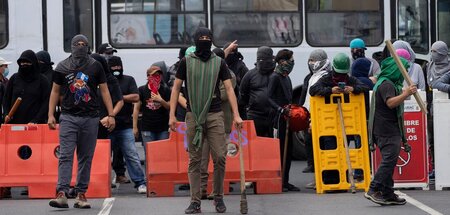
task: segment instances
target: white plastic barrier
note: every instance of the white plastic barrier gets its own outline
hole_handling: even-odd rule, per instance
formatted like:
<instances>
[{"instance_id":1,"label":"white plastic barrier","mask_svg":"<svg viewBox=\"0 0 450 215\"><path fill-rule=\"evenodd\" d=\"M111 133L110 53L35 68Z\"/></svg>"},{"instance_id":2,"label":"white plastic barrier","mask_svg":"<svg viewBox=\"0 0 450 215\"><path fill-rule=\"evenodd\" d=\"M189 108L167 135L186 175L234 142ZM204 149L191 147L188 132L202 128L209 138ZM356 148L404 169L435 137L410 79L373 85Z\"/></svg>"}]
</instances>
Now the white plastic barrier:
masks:
<instances>
[{"instance_id":1,"label":"white plastic barrier","mask_svg":"<svg viewBox=\"0 0 450 215\"><path fill-rule=\"evenodd\" d=\"M434 152L435 174L435 190L441 190L445 187L450 187L450 121L450 103L449 94L433 90L433 111L434 143Z\"/></svg>"}]
</instances>

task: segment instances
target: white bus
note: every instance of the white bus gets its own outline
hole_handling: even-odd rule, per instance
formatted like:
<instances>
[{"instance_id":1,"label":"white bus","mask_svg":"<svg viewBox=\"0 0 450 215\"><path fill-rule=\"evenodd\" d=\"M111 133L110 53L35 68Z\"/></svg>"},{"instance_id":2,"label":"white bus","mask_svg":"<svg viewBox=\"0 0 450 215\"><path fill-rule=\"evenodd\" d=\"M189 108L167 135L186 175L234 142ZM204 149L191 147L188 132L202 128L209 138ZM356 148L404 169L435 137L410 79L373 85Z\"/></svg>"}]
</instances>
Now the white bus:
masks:
<instances>
[{"instance_id":1,"label":"white bus","mask_svg":"<svg viewBox=\"0 0 450 215\"><path fill-rule=\"evenodd\" d=\"M386 39L396 38L408 41L418 55L418 60L427 60L430 47L434 41L441 40L450 45L450 0L286 0L58 0L0 0L0 56L14 63L23 50L30 49L35 51L46 50L51 54L53 62L57 63L69 55L71 38L75 35L81 33L88 36L93 51L101 44L107 42L119 51L117 55L123 58L125 74L133 75L140 86L146 81L145 71L154 62L163 60L169 66L177 60L179 47L193 44L192 35L198 26L206 26L213 30L215 47L222 47L226 42L237 40L246 65L250 69L254 67L257 47L264 45L274 48L275 53L282 48L293 49L296 63L291 76L296 95L308 71L306 62L311 51L318 48L324 49L328 54L330 59L339 52L350 54L349 43L354 38L362 38L368 47L366 55L370 58L373 53L382 50ZM10 67L11 73L17 71L17 64L13 63Z\"/></svg>"}]
</instances>

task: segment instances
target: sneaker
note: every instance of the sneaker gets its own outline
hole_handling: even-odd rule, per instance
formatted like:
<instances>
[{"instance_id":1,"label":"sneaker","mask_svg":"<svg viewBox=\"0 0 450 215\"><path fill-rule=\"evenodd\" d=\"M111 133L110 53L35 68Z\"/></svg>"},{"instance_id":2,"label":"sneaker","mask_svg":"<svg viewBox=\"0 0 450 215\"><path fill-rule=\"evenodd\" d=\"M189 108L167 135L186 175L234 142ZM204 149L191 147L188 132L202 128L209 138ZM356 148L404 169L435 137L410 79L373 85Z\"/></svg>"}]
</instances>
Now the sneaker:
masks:
<instances>
[{"instance_id":1,"label":"sneaker","mask_svg":"<svg viewBox=\"0 0 450 215\"><path fill-rule=\"evenodd\" d=\"M313 182L311 182L305 185L305 188L308 189L316 189L316 184L314 180Z\"/></svg>"},{"instance_id":2,"label":"sneaker","mask_svg":"<svg viewBox=\"0 0 450 215\"><path fill-rule=\"evenodd\" d=\"M131 182L126 176L122 175L118 176L117 176L115 181L116 183L125 184L131 183Z\"/></svg>"},{"instance_id":3,"label":"sneaker","mask_svg":"<svg viewBox=\"0 0 450 215\"><path fill-rule=\"evenodd\" d=\"M68 208L68 201L66 196L64 192L63 191L59 191L61 192L58 192L55 199L51 199L49 203L49 204L51 207L60 208Z\"/></svg>"},{"instance_id":4,"label":"sneaker","mask_svg":"<svg viewBox=\"0 0 450 215\"><path fill-rule=\"evenodd\" d=\"M140 185L137 189L137 192L140 194L146 194L147 192L147 188L145 184Z\"/></svg>"},{"instance_id":5,"label":"sneaker","mask_svg":"<svg viewBox=\"0 0 450 215\"><path fill-rule=\"evenodd\" d=\"M84 193L81 192L77 193L77 195L76 200L75 198L74 208L87 209L91 208L91 205L88 203Z\"/></svg>"},{"instance_id":6,"label":"sneaker","mask_svg":"<svg viewBox=\"0 0 450 215\"><path fill-rule=\"evenodd\" d=\"M214 200L214 194L212 193L208 195L207 198L209 200Z\"/></svg>"},{"instance_id":7,"label":"sneaker","mask_svg":"<svg viewBox=\"0 0 450 215\"><path fill-rule=\"evenodd\" d=\"M289 191L293 191L297 192L300 191L300 188L297 187L293 185L288 183L288 184L283 186L283 192L286 192L284 191L285 189L285 188Z\"/></svg>"},{"instance_id":8,"label":"sneaker","mask_svg":"<svg viewBox=\"0 0 450 215\"><path fill-rule=\"evenodd\" d=\"M365 198L377 204L382 205L387 205L386 201L384 200L380 191L376 191L370 190L368 192L364 194Z\"/></svg>"},{"instance_id":9,"label":"sneaker","mask_svg":"<svg viewBox=\"0 0 450 215\"><path fill-rule=\"evenodd\" d=\"M222 213L226 212L226 207L224 203L223 198L215 198L214 201L215 208L217 213Z\"/></svg>"},{"instance_id":10,"label":"sneaker","mask_svg":"<svg viewBox=\"0 0 450 215\"><path fill-rule=\"evenodd\" d=\"M185 214L190 214L201 213L201 208L199 203L195 202L191 202L188 208L185 210Z\"/></svg>"},{"instance_id":11,"label":"sneaker","mask_svg":"<svg viewBox=\"0 0 450 215\"><path fill-rule=\"evenodd\" d=\"M302 172L305 173L314 173L314 166L313 165L309 165L303 169Z\"/></svg>"},{"instance_id":12,"label":"sneaker","mask_svg":"<svg viewBox=\"0 0 450 215\"><path fill-rule=\"evenodd\" d=\"M396 194L394 193L392 197L388 198L385 198L385 202L390 205L402 205L406 204L406 200L405 199L400 197Z\"/></svg>"}]
</instances>

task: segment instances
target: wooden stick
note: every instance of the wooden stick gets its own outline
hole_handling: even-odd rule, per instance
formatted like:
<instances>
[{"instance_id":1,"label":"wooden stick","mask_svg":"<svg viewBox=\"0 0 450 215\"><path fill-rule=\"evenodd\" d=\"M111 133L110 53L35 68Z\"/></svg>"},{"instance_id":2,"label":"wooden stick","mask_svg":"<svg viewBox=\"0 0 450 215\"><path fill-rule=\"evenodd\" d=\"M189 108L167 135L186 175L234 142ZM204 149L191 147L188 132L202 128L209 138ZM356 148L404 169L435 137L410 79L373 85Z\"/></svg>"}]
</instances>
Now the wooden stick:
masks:
<instances>
[{"instance_id":1,"label":"wooden stick","mask_svg":"<svg viewBox=\"0 0 450 215\"><path fill-rule=\"evenodd\" d=\"M396 63L402 74L408 85L409 86L413 85L413 83L407 72L405 68L401 62L400 59L396 53L396 52L390 40L386 40L385 42L388 49L391 55ZM427 112L425 104L418 93L419 92L416 92L413 94L415 99L420 107L422 112L425 114L427 114Z\"/></svg>"},{"instance_id":2,"label":"wooden stick","mask_svg":"<svg viewBox=\"0 0 450 215\"><path fill-rule=\"evenodd\" d=\"M20 97L18 97L12 107L8 114L6 115L4 124L8 124L9 122L12 118L22 101L22 98Z\"/></svg>"},{"instance_id":3,"label":"wooden stick","mask_svg":"<svg viewBox=\"0 0 450 215\"><path fill-rule=\"evenodd\" d=\"M341 103L341 99L339 97L337 101L338 103L338 110L340 118L340 124L342 132L342 134L344 142L344 146L346 154L346 159L348 170L348 172L347 177L349 178L351 185L351 191L354 195L356 192L356 190L354 178L353 169L351 165L349 150L348 146L347 137L345 129L344 119L342 109Z\"/></svg>"},{"instance_id":4,"label":"wooden stick","mask_svg":"<svg viewBox=\"0 0 450 215\"><path fill-rule=\"evenodd\" d=\"M239 128L238 131L238 141L240 165L240 183L241 193L240 210L241 214L247 214L248 212L248 205L246 197L245 175L244 163L243 146L242 147L241 132Z\"/></svg>"}]
</instances>

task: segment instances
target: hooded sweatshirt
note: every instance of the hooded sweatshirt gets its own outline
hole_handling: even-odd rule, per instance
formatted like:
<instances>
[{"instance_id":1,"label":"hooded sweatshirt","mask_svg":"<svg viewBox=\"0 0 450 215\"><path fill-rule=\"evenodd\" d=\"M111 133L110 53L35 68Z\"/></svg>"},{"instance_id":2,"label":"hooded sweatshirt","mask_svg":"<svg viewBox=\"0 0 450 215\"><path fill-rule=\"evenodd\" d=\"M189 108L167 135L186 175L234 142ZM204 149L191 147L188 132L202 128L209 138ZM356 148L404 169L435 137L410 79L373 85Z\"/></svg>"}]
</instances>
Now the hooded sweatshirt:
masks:
<instances>
[{"instance_id":1,"label":"hooded sweatshirt","mask_svg":"<svg viewBox=\"0 0 450 215\"><path fill-rule=\"evenodd\" d=\"M415 63L416 54L415 53L408 42L400 40L393 42L394 49L403 49L408 51L410 56L410 58L408 61L409 69L407 70L412 82L416 85L418 89L423 90L425 90L425 80L422 68L419 64ZM408 86L405 80L403 86Z\"/></svg>"},{"instance_id":2,"label":"hooded sweatshirt","mask_svg":"<svg viewBox=\"0 0 450 215\"><path fill-rule=\"evenodd\" d=\"M320 78L328 73L331 69L331 64L329 60L325 51L321 49L318 49L311 52L309 59L314 63L308 64L308 65L310 72L310 74L305 77L304 84L302 90L302 92L300 104L302 105L309 110L310 108L310 87L314 85Z\"/></svg>"},{"instance_id":3,"label":"hooded sweatshirt","mask_svg":"<svg viewBox=\"0 0 450 215\"><path fill-rule=\"evenodd\" d=\"M56 66L54 77L54 83L62 86L61 93L62 97L63 97L61 106L62 108L62 113L76 116L89 117L99 117L100 100L96 90L99 84L106 83L106 76L101 64L88 55L88 39L83 35L75 35L71 42L71 55ZM84 42L87 46L82 46L76 45L80 42Z\"/></svg>"},{"instance_id":4,"label":"hooded sweatshirt","mask_svg":"<svg viewBox=\"0 0 450 215\"><path fill-rule=\"evenodd\" d=\"M20 70L12 76L8 82L3 100L3 105L4 113L7 115L18 97L22 97L22 102L16 111L12 119L9 123L14 124L41 123L45 123L47 120L48 107L50 88L50 84L44 76L40 74L37 57L34 52L30 50L25 50L17 61ZM33 64L30 66L21 66L20 62L28 62Z\"/></svg>"},{"instance_id":5,"label":"hooded sweatshirt","mask_svg":"<svg viewBox=\"0 0 450 215\"><path fill-rule=\"evenodd\" d=\"M40 72L47 78L50 83L52 82L52 76L54 71L52 65L54 64L51 60L50 56L48 52L43 50L36 53L36 56L39 62Z\"/></svg>"},{"instance_id":6,"label":"hooded sweatshirt","mask_svg":"<svg viewBox=\"0 0 450 215\"><path fill-rule=\"evenodd\" d=\"M274 72L275 63L273 60L273 50L269 47L263 46L258 49L257 54L257 58L256 67L248 72L243 78L241 83L240 90L240 95L239 104L245 106L247 109L247 115L250 120L255 118L262 119L267 119L271 109L270 105L268 101L268 92L269 76Z\"/></svg>"},{"instance_id":7,"label":"hooded sweatshirt","mask_svg":"<svg viewBox=\"0 0 450 215\"><path fill-rule=\"evenodd\" d=\"M433 86L438 79L442 76L450 71L450 65L448 57L448 46L442 41L436 41L436 42L432 44L432 46L431 50L435 51L431 52L431 58L429 63L427 67L427 79L429 86Z\"/></svg>"}]
</instances>

